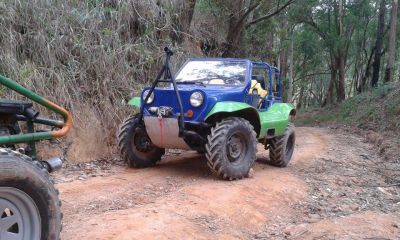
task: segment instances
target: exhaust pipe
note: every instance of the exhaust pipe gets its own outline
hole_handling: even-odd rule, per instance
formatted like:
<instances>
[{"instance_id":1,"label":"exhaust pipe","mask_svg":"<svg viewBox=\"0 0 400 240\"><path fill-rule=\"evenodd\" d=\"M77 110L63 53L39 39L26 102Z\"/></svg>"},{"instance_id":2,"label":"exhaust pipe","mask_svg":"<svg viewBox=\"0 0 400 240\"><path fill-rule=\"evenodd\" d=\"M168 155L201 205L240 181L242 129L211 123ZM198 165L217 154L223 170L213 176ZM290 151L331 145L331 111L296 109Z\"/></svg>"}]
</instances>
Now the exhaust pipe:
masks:
<instances>
[{"instance_id":1,"label":"exhaust pipe","mask_svg":"<svg viewBox=\"0 0 400 240\"><path fill-rule=\"evenodd\" d=\"M62 160L58 157L54 157L49 159L45 161L43 161L43 162L45 166L48 171L49 172L53 172L58 170L61 169L62 165Z\"/></svg>"}]
</instances>

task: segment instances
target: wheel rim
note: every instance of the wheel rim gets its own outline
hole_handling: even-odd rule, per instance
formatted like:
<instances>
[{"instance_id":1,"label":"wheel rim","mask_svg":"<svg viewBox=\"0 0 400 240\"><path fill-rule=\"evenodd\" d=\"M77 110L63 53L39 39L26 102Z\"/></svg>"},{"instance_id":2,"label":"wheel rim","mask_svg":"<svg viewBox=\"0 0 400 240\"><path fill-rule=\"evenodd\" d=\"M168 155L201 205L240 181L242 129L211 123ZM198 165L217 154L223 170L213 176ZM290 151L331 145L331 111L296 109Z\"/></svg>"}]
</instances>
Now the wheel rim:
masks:
<instances>
[{"instance_id":1,"label":"wheel rim","mask_svg":"<svg viewBox=\"0 0 400 240\"><path fill-rule=\"evenodd\" d=\"M40 239L41 233L41 223L40 214L36 205L32 198L19 189L7 187L0 187L0 240L17 240L36 239Z\"/></svg>"},{"instance_id":2,"label":"wheel rim","mask_svg":"<svg viewBox=\"0 0 400 240\"><path fill-rule=\"evenodd\" d=\"M294 140L295 142L294 134L291 134L288 139L286 146L286 148L285 153L286 157L290 159L293 153L294 147Z\"/></svg>"},{"instance_id":3,"label":"wheel rim","mask_svg":"<svg viewBox=\"0 0 400 240\"><path fill-rule=\"evenodd\" d=\"M228 139L226 147L226 153L228 158L231 163L235 164L240 162L240 161L243 157L246 151L246 143L244 138L241 134L235 133L228 138Z\"/></svg>"}]
</instances>

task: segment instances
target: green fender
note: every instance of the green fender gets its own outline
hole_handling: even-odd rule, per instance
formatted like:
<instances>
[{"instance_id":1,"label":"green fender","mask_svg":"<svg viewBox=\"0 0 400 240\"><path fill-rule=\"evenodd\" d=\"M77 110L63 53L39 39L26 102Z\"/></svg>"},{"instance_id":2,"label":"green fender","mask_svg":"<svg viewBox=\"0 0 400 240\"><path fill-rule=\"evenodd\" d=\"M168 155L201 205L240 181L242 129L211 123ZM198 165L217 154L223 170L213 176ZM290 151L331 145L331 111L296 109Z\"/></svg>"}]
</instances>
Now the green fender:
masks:
<instances>
[{"instance_id":1,"label":"green fender","mask_svg":"<svg viewBox=\"0 0 400 240\"><path fill-rule=\"evenodd\" d=\"M269 109L264 111L260 111L249 105L245 103L239 102L219 102L213 107L206 117L205 121L216 120L221 120L219 119L213 119L213 117L222 116L220 117L237 116L242 117L250 121L251 124L253 125L259 139L261 139L265 137L267 133L267 130L274 130L273 133L274 135L269 137L282 135L288 125L289 119L291 115L295 115L296 113L294 106L292 104L284 103L276 103L272 105Z\"/></svg>"},{"instance_id":2,"label":"green fender","mask_svg":"<svg viewBox=\"0 0 400 240\"><path fill-rule=\"evenodd\" d=\"M285 130L288 125L290 117L295 115L296 111L293 104L283 103L274 103L268 110L264 111L260 111L259 114L261 125L260 138L266 136L267 130L274 129L274 136L278 136L283 134Z\"/></svg>"},{"instance_id":3,"label":"green fender","mask_svg":"<svg viewBox=\"0 0 400 240\"><path fill-rule=\"evenodd\" d=\"M246 109L254 109L252 110L256 111L256 109L249 105L245 103L239 102L228 101L224 102L217 102L205 118L207 119L211 116L217 113L224 112L225 112L229 113L239 111Z\"/></svg>"},{"instance_id":4,"label":"green fender","mask_svg":"<svg viewBox=\"0 0 400 240\"><path fill-rule=\"evenodd\" d=\"M136 97L132 98L132 99L128 101L128 105L134 106L140 108L140 106L141 102L140 97Z\"/></svg>"},{"instance_id":5,"label":"green fender","mask_svg":"<svg viewBox=\"0 0 400 240\"><path fill-rule=\"evenodd\" d=\"M224 102L220 102L216 103L209 113L207 115L204 121L211 122L219 121L224 118L234 116L241 117L247 119L253 126L258 136L261 128L259 114L255 108L245 103L229 101Z\"/></svg>"}]
</instances>

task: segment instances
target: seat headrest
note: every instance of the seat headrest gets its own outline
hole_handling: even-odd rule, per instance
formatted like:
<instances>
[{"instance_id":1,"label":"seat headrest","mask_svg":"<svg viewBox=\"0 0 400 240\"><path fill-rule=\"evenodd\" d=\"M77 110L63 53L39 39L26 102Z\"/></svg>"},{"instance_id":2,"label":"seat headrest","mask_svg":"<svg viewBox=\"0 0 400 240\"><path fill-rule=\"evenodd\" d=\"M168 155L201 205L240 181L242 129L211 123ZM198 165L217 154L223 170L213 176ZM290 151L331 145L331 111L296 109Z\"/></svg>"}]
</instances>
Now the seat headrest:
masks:
<instances>
[{"instance_id":1,"label":"seat headrest","mask_svg":"<svg viewBox=\"0 0 400 240\"><path fill-rule=\"evenodd\" d=\"M257 81L258 83L263 84L264 84L264 76L262 75L254 75L253 74L252 79Z\"/></svg>"}]
</instances>

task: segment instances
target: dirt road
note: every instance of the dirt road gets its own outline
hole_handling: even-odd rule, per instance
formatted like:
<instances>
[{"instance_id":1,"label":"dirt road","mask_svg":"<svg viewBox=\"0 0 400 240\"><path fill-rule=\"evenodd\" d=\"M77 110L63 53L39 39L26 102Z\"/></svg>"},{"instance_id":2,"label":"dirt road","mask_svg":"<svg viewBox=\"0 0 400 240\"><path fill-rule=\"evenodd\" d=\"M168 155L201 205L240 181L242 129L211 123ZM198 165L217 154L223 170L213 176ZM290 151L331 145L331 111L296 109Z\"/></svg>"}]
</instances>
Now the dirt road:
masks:
<instances>
[{"instance_id":1,"label":"dirt road","mask_svg":"<svg viewBox=\"0 0 400 240\"><path fill-rule=\"evenodd\" d=\"M210 174L203 156L193 152L185 152L181 154L168 156L154 168L138 170L117 166L77 180L80 176L78 172L67 177L62 174L56 176L63 201L64 225L62 236L63 240L76 239L271 239L400 239L400 202L398 190L385 184L377 167L381 159L375 155L372 146L362 142L360 138L335 131L316 128L297 128L297 142L294 158L287 168L275 168L263 163L269 156L260 144L257 163L254 168L254 176L240 181L223 181Z\"/></svg>"}]
</instances>

